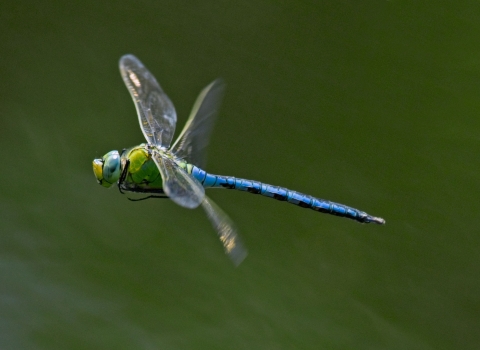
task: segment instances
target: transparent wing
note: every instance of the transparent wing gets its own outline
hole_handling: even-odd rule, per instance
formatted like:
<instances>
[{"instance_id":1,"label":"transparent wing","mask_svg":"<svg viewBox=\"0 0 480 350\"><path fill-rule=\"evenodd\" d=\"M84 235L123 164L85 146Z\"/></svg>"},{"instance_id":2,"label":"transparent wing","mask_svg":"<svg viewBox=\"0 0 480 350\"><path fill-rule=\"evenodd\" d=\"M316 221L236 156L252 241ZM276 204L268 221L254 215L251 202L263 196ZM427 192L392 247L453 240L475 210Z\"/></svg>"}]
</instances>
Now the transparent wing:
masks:
<instances>
[{"instance_id":1,"label":"transparent wing","mask_svg":"<svg viewBox=\"0 0 480 350\"><path fill-rule=\"evenodd\" d=\"M224 247L225 252L230 258L237 267L247 256L247 252L240 240L235 227L231 220L211 199L205 196L202 206L216 231Z\"/></svg>"},{"instance_id":2,"label":"transparent wing","mask_svg":"<svg viewBox=\"0 0 480 350\"><path fill-rule=\"evenodd\" d=\"M120 58L119 66L122 77L134 101L142 131L148 143L161 147L168 148L172 140L177 119L175 109L172 103L168 97L163 91L153 75L147 69L138 58L132 55L125 55Z\"/></svg>"},{"instance_id":3,"label":"transparent wing","mask_svg":"<svg viewBox=\"0 0 480 350\"><path fill-rule=\"evenodd\" d=\"M225 85L221 79L217 79L202 90L195 103L186 124L177 140L172 147L171 150L177 157L185 159L189 163L196 165L202 168L205 166L206 156L206 148L208 144L211 131L217 115L223 94Z\"/></svg>"},{"instance_id":4,"label":"transparent wing","mask_svg":"<svg viewBox=\"0 0 480 350\"><path fill-rule=\"evenodd\" d=\"M163 181L163 189L167 196L180 206L187 208L196 208L201 204L205 196L205 191L203 187L196 179L192 177L182 168L175 163L175 161L162 154L156 150L153 150L152 157L156 164L161 174Z\"/></svg>"}]
</instances>

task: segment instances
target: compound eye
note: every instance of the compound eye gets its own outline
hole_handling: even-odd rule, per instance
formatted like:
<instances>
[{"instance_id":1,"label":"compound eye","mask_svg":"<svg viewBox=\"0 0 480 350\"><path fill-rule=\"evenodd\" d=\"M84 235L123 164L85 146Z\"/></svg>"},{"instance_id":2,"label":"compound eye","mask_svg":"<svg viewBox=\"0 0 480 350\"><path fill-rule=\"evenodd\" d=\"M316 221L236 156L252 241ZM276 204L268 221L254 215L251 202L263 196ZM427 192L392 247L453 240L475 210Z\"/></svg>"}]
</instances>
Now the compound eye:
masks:
<instances>
[{"instance_id":1,"label":"compound eye","mask_svg":"<svg viewBox=\"0 0 480 350\"><path fill-rule=\"evenodd\" d=\"M103 157L103 176L104 180L110 184L110 185L116 182L120 178L121 172L121 160L118 151L112 151L108 153Z\"/></svg>"}]
</instances>

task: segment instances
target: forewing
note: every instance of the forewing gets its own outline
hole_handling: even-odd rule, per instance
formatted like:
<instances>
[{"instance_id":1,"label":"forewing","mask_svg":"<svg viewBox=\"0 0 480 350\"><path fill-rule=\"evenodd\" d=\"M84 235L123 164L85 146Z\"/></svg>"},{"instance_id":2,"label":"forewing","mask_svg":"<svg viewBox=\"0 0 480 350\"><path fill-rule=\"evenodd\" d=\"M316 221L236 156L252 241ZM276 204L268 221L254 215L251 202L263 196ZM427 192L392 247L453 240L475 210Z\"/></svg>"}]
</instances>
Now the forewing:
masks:
<instances>
[{"instance_id":1,"label":"forewing","mask_svg":"<svg viewBox=\"0 0 480 350\"><path fill-rule=\"evenodd\" d=\"M182 158L189 162L202 168L205 166L206 156L206 150L213 125L215 121L223 95L225 85L221 79L217 79L202 90L195 103L186 124L177 140L172 147L171 150L177 157Z\"/></svg>"},{"instance_id":2,"label":"forewing","mask_svg":"<svg viewBox=\"0 0 480 350\"><path fill-rule=\"evenodd\" d=\"M152 156L161 174L163 181L163 189L167 196L180 206L187 208L196 208L201 204L205 196L205 191L202 185L196 179L191 176L172 159L167 157L154 149Z\"/></svg>"},{"instance_id":3,"label":"forewing","mask_svg":"<svg viewBox=\"0 0 480 350\"><path fill-rule=\"evenodd\" d=\"M163 91L155 78L141 62L139 59L132 55L123 55L119 62L119 66L122 77L134 101L142 131L145 137L148 142L157 146L168 148L172 140L175 129L176 121L176 113L173 104L168 97Z\"/></svg>"},{"instance_id":4,"label":"forewing","mask_svg":"<svg viewBox=\"0 0 480 350\"><path fill-rule=\"evenodd\" d=\"M202 206L216 231L224 247L225 252L230 258L237 267L244 259L247 255L247 252L239 238L236 228L231 220L211 199L205 196Z\"/></svg>"}]
</instances>

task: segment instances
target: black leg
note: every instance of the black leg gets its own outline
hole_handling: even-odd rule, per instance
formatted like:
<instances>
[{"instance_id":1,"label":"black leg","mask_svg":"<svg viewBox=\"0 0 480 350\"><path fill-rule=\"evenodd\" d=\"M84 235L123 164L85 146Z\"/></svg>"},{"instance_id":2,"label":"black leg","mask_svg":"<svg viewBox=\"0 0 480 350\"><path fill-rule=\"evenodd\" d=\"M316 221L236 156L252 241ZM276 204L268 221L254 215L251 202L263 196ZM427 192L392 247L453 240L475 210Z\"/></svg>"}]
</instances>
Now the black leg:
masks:
<instances>
[{"instance_id":1,"label":"black leg","mask_svg":"<svg viewBox=\"0 0 480 350\"><path fill-rule=\"evenodd\" d=\"M123 170L119 180L118 183L118 187L121 194L124 194L121 187L125 180L127 175L130 162L129 158L128 160L127 158L125 166Z\"/></svg>"}]
</instances>

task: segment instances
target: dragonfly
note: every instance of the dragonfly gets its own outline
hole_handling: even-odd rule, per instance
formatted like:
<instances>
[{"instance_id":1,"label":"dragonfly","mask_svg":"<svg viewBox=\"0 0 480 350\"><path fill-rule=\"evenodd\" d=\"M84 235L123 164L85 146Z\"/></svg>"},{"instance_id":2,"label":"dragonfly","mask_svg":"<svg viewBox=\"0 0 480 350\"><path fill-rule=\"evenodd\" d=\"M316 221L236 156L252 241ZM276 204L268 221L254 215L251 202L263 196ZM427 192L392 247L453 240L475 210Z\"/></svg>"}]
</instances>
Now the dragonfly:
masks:
<instances>
[{"instance_id":1,"label":"dragonfly","mask_svg":"<svg viewBox=\"0 0 480 350\"><path fill-rule=\"evenodd\" d=\"M240 264L248 253L240 238L237 229L228 215L205 194L205 189L214 188L232 189L257 194L319 212L347 218L363 223L385 224L385 220L351 207L305 194L282 187L270 185L262 182L229 176L211 174L204 170L206 159L206 149L223 94L224 84L222 80L217 79L203 89L195 102L186 124L175 142L171 145L175 130L177 118L174 106L153 75L135 55L128 54L121 57L119 63L120 72L124 82L134 102L140 126L146 142L128 149L110 151L101 158L93 159L93 169L97 182L107 189L116 183L121 193L136 193L145 197L136 200L151 198L169 198L181 207L192 209L201 206L209 219L218 235L226 253L236 265Z\"/></svg>"}]
</instances>

